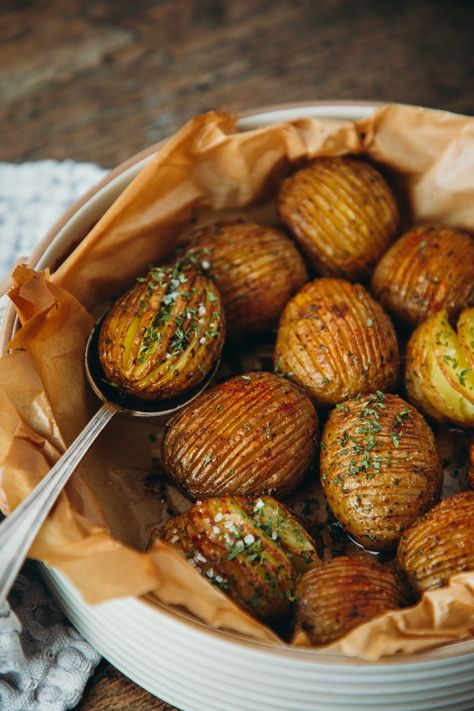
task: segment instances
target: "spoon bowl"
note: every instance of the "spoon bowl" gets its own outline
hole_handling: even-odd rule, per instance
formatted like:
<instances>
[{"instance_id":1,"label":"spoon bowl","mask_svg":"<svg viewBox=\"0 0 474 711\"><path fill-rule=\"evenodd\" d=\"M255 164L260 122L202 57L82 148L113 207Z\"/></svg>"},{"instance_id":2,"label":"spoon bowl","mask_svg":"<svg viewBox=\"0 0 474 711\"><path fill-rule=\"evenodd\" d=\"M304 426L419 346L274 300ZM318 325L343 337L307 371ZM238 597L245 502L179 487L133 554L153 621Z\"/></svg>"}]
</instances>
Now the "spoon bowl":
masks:
<instances>
[{"instance_id":1,"label":"spoon bowl","mask_svg":"<svg viewBox=\"0 0 474 711\"><path fill-rule=\"evenodd\" d=\"M92 329L86 344L84 359L84 365L87 379L92 390L100 400L116 406L117 410L137 417L153 417L169 415L184 407L196 398L207 388L214 378L219 367L220 361L219 358L198 385L176 397L168 399L146 399L137 397L128 393L108 380L102 367L99 356L99 344L100 330L106 315L106 312L98 320Z\"/></svg>"},{"instance_id":2,"label":"spoon bowl","mask_svg":"<svg viewBox=\"0 0 474 711\"><path fill-rule=\"evenodd\" d=\"M89 336L84 353L84 366L89 385L103 403L76 438L46 475L20 504L0 525L0 605L4 602L40 528L67 482L100 433L116 413L124 413L138 417L157 417L171 414L182 408L197 397L209 384L215 375L219 364L219 359L198 386L183 393L179 397L167 400L143 400L128 394L108 381L100 364L98 345L100 329L105 314L94 326Z\"/></svg>"}]
</instances>

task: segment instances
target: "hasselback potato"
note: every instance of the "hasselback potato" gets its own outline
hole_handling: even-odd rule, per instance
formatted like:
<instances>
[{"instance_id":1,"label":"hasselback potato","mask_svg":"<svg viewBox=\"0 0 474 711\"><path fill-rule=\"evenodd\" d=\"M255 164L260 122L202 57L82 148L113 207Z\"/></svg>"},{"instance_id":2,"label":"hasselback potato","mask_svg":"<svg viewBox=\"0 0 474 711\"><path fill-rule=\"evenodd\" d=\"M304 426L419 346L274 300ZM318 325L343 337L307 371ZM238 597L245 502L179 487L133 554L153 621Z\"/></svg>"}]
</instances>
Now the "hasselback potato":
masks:
<instances>
[{"instance_id":1,"label":"hasselback potato","mask_svg":"<svg viewBox=\"0 0 474 711\"><path fill-rule=\"evenodd\" d=\"M357 542L371 550L385 550L394 548L403 530L439 500L443 473L433 434L423 418L413 407L397 396L378 392L373 395L360 397L337 406L330 414L321 439L321 483L332 511L344 528Z\"/></svg>"},{"instance_id":2,"label":"hasselback potato","mask_svg":"<svg viewBox=\"0 0 474 711\"><path fill-rule=\"evenodd\" d=\"M428 590L441 587L448 583L451 576L469 570L474 572L474 492L470 491L454 495L441 502L404 532L399 544L397 554L397 561L400 568L406 576L413 589L420 594Z\"/></svg>"},{"instance_id":3,"label":"hasselback potato","mask_svg":"<svg viewBox=\"0 0 474 711\"><path fill-rule=\"evenodd\" d=\"M226 317L227 331L230 338L240 338L250 333L258 333L269 329L275 325L286 303L309 279L303 259L292 241L281 231L271 227L236 220L205 225L189 235L194 251L201 251L222 297Z\"/></svg>"},{"instance_id":4,"label":"hasselback potato","mask_svg":"<svg viewBox=\"0 0 474 711\"><path fill-rule=\"evenodd\" d=\"M474 239L467 233L446 227L426 225L411 229L395 242L382 258L376 268L372 280L372 290L375 296L388 311L412 325L418 325L429 315L441 309L447 310L450 315L455 314L462 308L473 303L474 293Z\"/></svg>"},{"instance_id":5,"label":"hasselback potato","mask_svg":"<svg viewBox=\"0 0 474 711\"><path fill-rule=\"evenodd\" d=\"M378 389L389 390L394 386L397 378L399 363L397 339L392 323L381 307L362 286L339 279L321 278L306 285L287 305L280 320L275 351L275 368L303 386L318 405L336 404L359 393L373 392Z\"/></svg>"},{"instance_id":6,"label":"hasselback potato","mask_svg":"<svg viewBox=\"0 0 474 711\"><path fill-rule=\"evenodd\" d=\"M306 632L312 644L316 645L329 643L342 636L357 626L389 610L400 608L404 601L403 589L392 568L375 562L346 556L341 556L313 568L301 577L296 588L296 627Z\"/></svg>"},{"instance_id":7,"label":"hasselback potato","mask_svg":"<svg viewBox=\"0 0 474 711\"><path fill-rule=\"evenodd\" d=\"M192 565L233 599L262 620L273 621L287 615L292 600L298 571L307 570L319 560L311 538L286 507L271 497L262 497L258 499L247 499L240 497L214 498L199 502L186 512L169 521L163 535L163 539L184 553Z\"/></svg>"},{"instance_id":8,"label":"hasselback potato","mask_svg":"<svg viewBox=\"0 0 474 711\"><path fill-rule=\"evenodd\" d=\"M114 303L102 324L99 342L99 356L106 377L129 394L146 399L168 399L176 396L199 384L219 358L225 335L225 323L220 295L214 283L187 260L177 260L173 265L152 268L145 277L138 279L136 285Z\"/></svg>"},{"instance_id":9,"label":"hasselback potato","mask_svg":"<svg viewBox=\"0 0 474 711\"><path fill-rule=\"evenodd\" d=\"M460 314L457 325L457 332L452 328L446 311L440 311L431 316L414 331L407 346L405 378L407 390L411 401L427 415L439 421L448 421L464 427L474 427L474 307L464 311Z\"/></svg>"},{"instance_id":10,"label":"hasselback potato","mask_svg":"<svg viewBox=\"0 0 474 711\"><path fill-rule=\"evenodd\" d=\"M369 164L361 160L335 157L320 157L285 180L279 192L277 204L280 220L286 226L318 272L328 276L343 276L352 281L362 280L368 277L377 261L386 249L397 231L399 223L399 212L391 190L379 172Z\"/></svg>"},{"instance_id":11,"label":"hasselback potato","mask_svg":"<svg viewBox=\"0 0 474 711\"><path fill-rule=\"evenodd\" d=\"M283 494L292 491L300 481L313 460L318 438L318 416L310 399L300 388L275 374L264 372L252 372L226 381L201 395L171 420L163 442L163 461L166 472L193 498L202 498L229 494L256 495L267 493Z\"/></svg>"}]
</instances>

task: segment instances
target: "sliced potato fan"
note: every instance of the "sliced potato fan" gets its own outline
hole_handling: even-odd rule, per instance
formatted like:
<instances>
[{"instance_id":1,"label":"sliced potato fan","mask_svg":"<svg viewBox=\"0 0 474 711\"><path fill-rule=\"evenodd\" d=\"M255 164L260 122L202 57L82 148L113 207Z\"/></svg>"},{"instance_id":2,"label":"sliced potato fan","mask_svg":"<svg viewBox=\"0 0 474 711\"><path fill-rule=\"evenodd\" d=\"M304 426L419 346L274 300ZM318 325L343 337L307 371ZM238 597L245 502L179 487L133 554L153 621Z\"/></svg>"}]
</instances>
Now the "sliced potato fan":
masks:
<instances>
[{"instance_id":1,"label":"sliced potato fan","mask_svg":"<svg viewBox=\"0 0 474 711\"><path fill-rule=\"evenodd\" d=\"M372 282L372 292L388 312L414 326L421 323L432 314L441 309L447 310L450 316L455 316L461 309L472 305L474 296L474 239L468 234L462 231L438 225L423 225L409 230L392 245L379 262L374 272Z\"/></svg>"},{"instance_id":2,"label":"sliced potato fan","mask_svg":"<svg viewBox=\"0 0 474 711\"><path fill-rule=\"evenodd\" d=\"M280 230L267 226L236 220L218 222L200 227L189 236L193 251L201 251L222 297L226 317L228 337L236 339L267 330L274 326L286 303L308 279L306 268L302 257L293 242Z\"/></svg>"},{"instance_id":3,"label":"sliced potato fan","mask_svg":"<svg viewBox=\"0 0 474 711\"><path fill-rule=\"evenodd\" d=\"M339 405L331 412L324 429L321 442L321 481L331 510L347 532L359 543L370 550L389 550L395 547L403 531L439 500L443 472L434 437L427 423L417 410L399 397L378 392L373 395L347 401Z\"/></svg>"},{"instance_id":4,"label":"sliced potato fan","mask_svg":"<svg viewBox=\"0 0 474 711\"><path fill-rule=\"evenodd\" d=\"M224 342L225 324L221 299L216 286L189 261L178 260L174 265L152 268L146 276L139 279L136 285L114 303L102 324L99 343L99 353L102 366L107 378L128 393L144 399L158 398L165 399L175 397L200 383L218 359Z\"/></svg>"},{"instance_id":5,"label":"sliced potato fan","mask_svg":"<svg viewBox=\"0 0 474 711\"><path fill-rule=\"evenodd\" d=\"M427 415L439 421L447 421L465 427L474 427L474 307L462 312L458 320L457 333L451 325L446 311L437 312L416 329L408 344L405 379L410 399Z\"/></svg>"},{"instance_id":6,"label":"sliced potato fan","mask_svg":"<svg viewBox=\"0 0 474 711\"><path fill-rule=\"evenodd\" d=\"M320 278L306 285L287 305L280 320L275 351L275 368L303 386L318 405L333 405L359 393L372 392L376 390L390 390L394 385L398 376L399 357L396 335L390 319L380 306L362 286L340 279Z\"/></svg>"},{"instance_id":7,"label":"sliced potato fan","mask_svg":"<svg viewBox=\"0 0 474 711\"><path fill-rule=\"evenodd\" d=\"M474 492L470 491L457 494L446 499L437 505L405 531L399 543L397 554L398 565L407 577L413 589L419 593L446 585L453 575L466 571L474 571Z\"/></svg>"},{"instance_id":8,"label":"sliced potato fan","mask_svg":"<svg viewBox=\"0 0 474 711\"><path fill-rule=\"evenodd\" d=\"M253 613L256 617L269 621L279 619L289 612L297 577L297 571L307 570L318 562L319 558L310 536L285 506L271 497L266 496L256 499L247 499L239 497L214 498L199 502L186 512L168 522L162 538L185 555L193 566L238 603Z\"/></svg>"},{"instance_id":9,"label":"sliced potato fan","mask_svg":"<svg viewBox=\"0 0 474 711\"><path fill-rule=\"evenodd\" d=\"M392 569L377 562L342 556L315 567L304 575L299 581L296 594L297 603L297 630L304 630L313 645L326 644L340 637L359 625L387 611L401 607L403 602L403 588Z\"/></svg>"},{"instance_id":10,"label":"sliced potato fan","mask_svg":"<svg viewBox=\"0 0 474 711\"><path fill-rule=\"evenodd\" d=\"M358 159L338 157L320 157L285 180L278 195L278 211L281 221L287 227L314 267L321 274L331 276L343 276L352 281L366 278L395 235L399 222L398 208L392 191L380 173L371 164Z\"/></svg>"},{"instance_id":11,"label":"sliced potato fan","mask_svg":"<svg viewBox=\"0 0 474 711\"><path fill-rule=\"evenodd\" d=\"M257 495L271 493L279 495L291 492L301 480L312 462L317 444L319 428L318 416L310 399L302 389L287 380L272 373L252 372L228 380L202 394L170 421L163 443L163 460L166 471L186 492L192 499L228 495Z\"/></svg>"}]
</instances>

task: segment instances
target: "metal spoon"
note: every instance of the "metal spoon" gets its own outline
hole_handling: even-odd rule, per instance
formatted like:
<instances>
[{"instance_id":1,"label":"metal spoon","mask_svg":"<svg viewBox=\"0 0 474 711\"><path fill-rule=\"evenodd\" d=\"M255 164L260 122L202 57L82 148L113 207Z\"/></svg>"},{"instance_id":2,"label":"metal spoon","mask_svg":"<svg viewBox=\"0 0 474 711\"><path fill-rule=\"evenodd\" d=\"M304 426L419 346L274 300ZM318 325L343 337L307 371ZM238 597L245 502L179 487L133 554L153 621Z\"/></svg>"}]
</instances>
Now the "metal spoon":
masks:
<instances>
[{"instance_id":1,"label":"metal spoon","mask_svg":"<svg viewBox=\"0 0 474 711\"><path fill-rule=\"evenodd\" d=\"M115 414L120 412L139 417L152 417L168 415L180 409L193 400L207 387L214 377L218 367L219 361L199 385L175 399L163 400L143 400L128 395L108 382L103 372L98 355L98 342L102 318L93 328L86 344L84 361L87 378L95 394L102 400L103 404L49 472L21 503L0 525L0 605L4 602L40 528L68 480L95 440Z\"/></svg>"}]
</instances>

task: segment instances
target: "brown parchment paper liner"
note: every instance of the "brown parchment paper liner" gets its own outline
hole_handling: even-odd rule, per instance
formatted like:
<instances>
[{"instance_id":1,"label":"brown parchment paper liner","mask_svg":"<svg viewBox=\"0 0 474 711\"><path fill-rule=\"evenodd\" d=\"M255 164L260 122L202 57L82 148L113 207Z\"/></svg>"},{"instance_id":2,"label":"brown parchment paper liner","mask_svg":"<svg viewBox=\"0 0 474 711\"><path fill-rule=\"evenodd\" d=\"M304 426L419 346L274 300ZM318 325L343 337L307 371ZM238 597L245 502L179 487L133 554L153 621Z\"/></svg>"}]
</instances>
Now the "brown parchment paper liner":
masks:
<instances>
[{"instance_id":1,"label":"brown parchment paper liner","mask_svg":"<svg viewBox=\"0 0 474 711\"><path fill-rule=\"evenodd\" d=\"M235 133L235 118L220 112L194 118L149 163L54 274L33 272L24 266L17 267L11 292L22 326L12 341L10 353L0 359L0 505L5 514L12 510L46 472L83 426L97 405L88 392L82 368L83 348L92 323L91 315L154 262L166 257L189 226L212 212L250 214L249 208L262 205L271 219L271 200L277 185L293 164L317 155L362 154L378 162L390 176L407 213L416 221L434 221L474 230L474 119L442 112L403 106L386 106L367 119L355 122L303 119L245 133ZM31 555L67 574L89 603L121 596L154 593L162 602L182 606L211 626L224 627L262 641L283 644L271 630L254 620L208 582L164 543L158 542L150 553L144 553L147 535L160 507L156 497L140 487L150 466L153 425L119 417L105 430L64 491L33 545ZM407 654L471 636L474 632L474 572L456 576L446 588L428 593L416 607L389 613L362 626L324 650L369 659L397 653ZM303 633L293 640L298 646L308 644Z\"/></svg>"}]
</instances>

